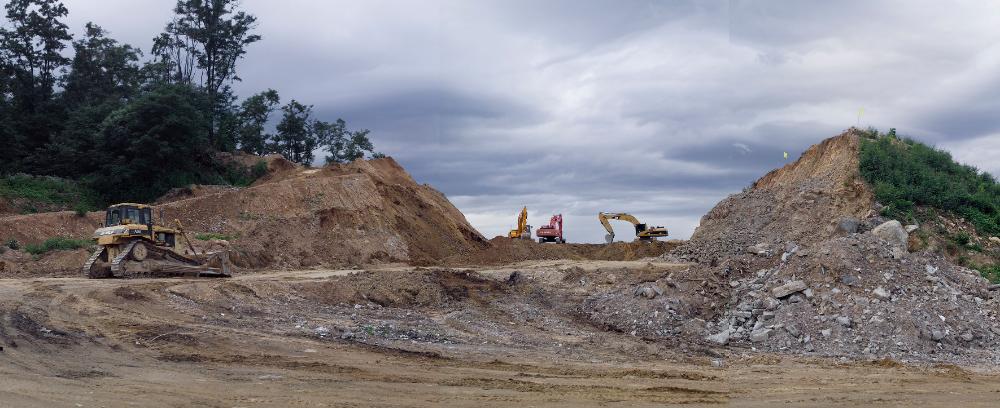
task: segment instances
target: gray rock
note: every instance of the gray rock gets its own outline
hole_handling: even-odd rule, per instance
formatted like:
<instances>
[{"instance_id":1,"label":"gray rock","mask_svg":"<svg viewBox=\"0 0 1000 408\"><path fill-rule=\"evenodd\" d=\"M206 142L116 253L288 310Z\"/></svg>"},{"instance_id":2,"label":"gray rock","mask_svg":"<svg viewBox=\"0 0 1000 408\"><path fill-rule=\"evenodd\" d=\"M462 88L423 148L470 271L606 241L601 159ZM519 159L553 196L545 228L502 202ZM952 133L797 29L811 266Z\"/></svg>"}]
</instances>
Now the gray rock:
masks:
<instances>
[{"instance_id":1,"label":"gray rock","mask_svg":"<svg viewBox=\"0 0 1000 408\"><path fill-rule=\"evenodd\" d=\"M895 247L899 247L906 248L908 240L908 234L899 221L895 220L891 220L876 227L872 230L872 234Z\"/></svg>"},{"instance_id":2,"label":"gray rock","mask_svg":"<svg viewBox=\"0 0 1000 408\"><path fill-rule=\"evenodd\" d=\"M842 219L838 222L837 229L838 231L850 234L857 232L860 225L860 221L856 218L848 217Z\"/></svg>"},{"instance_id":3,"label":"gray rock","mask_svg":"<svg viewBox=\"0 0 1000 408\"><path fill-rule=\"evenodd\" d=\"M854 275L849 273L841 276L841 283L845 284L846 285L851 286L855 285L858 281L858 278Z\"/></svg>"},{"instance_id":4,"label":"gray rock","mask_svg":"<svg viewBox=\"0 0 1000 408\"><path fill-rule=\"evenodd\" d=\"M652 299L656 297L658 293L653 288L649 286L637 288L635 294L638 296L644 297L648 299Z\"/></svg>"},{"instance_id":5,"label":"gray rock","mask_svg":"<svg viewBox=\"0 0 1000 408\"><path fill-rule=\"evenodd\" d=\"M773 311L777 309L781 306L781 301L772 297L767 297L764 301L763 305L765 309L769 311Z\"/></svg>"},{"instance_id":6,"label":"gray rock","mask_svg":"<svg viewBox=\"0 0 1000 408\"><path fill-rule=\"evenodd\" d=\"M719 345L724 346L729 343L729 329L727 329L707 337L705 339L711 342Z\"/></svg>"},{"instance_id":7,"label":"gray rock","mask_svg":"<svg viewBox=\"0 0 1000 408\"><path fill-rule=\"evenodd\" d=\"M891 293L887 290L880 286L873 290L873 294L879 298L883 300L887 300L891 298Z\"/></svg>"},{"instance_id":8,"label":"gray rock","mask_svg":"<svg viewBox=\"0 0 1000 408\"><path fill-rule=\"evenodd\" d=\"M776 298L782 298L802 291L807 289L805 282L800 280L796 280L774 288L772 290L772 295Z\"/></svg>"},{"instance_id":9,"label":"gray rock","mask_svg":"<svg viewBox=\"0 0 1000 408\"><path fill-rule=\"evenodd\" d=\"M795 325L790 324L790 325L785 326L784 328L788 333L791 337L798 338L801 334L799 328Z\"/></svg>"},{"instance_id":10,"label":"gray rock","mask_svg":"<svg viewBox=\"0 0 1000 408\"><path fill-rule=\"evenodd\" d=\"M1000 245L1000 237L991 236L989 239L992 243Z\"/></svg>"},{"instance_id":11,"label":"gray rock","mask_svg":"<svg viewBox=\"0 0 1000 408\"><path fill-rule=\"evenodd\" d=\"M925 266L925 270L927 274L935 274L938 270L938 268L932 265L928 264L926 265Z\"/></svg>"},{"instance_id":12,"label":"gray rock","mask_svg":"<svg viewBox=\"0 0 1000 408\"><path fill-rule=\"evenodd\" d=\"M852 322L850 318L846 316L837 316L836 321L840 324L845 327L851 327Z\"/></svg>"},{"instance_id":13,"label":"gray rock","mask_svg":"<svg viewBox=\"0 0 1000 408\"><path fill-rule=\"evenodd\" d=\"M824 337L828 337L832 334L832 330L830 329L825 329L821 330L821 335Z\"/></svg>"},{"instance_id":14,"label":"gray rock","mask_svg":"<svg viewBox=\"0 0 1000 408\"><path fill-rule=\"evenodd\" d=\"M941 341L945 336L945 332L941 330L932 330L931 333L931 338L935 341Z\"/></svg>"},{"instance_id":15,"label":"gray rock","mask_svg":"<svg viewBox=\"0 0 1000 408\"><path fill-rule=\"evenodd\" d=\"M907 254L907 250L901 247L892 247L890 250L890 255L892 259L901 259Z\"/></svg>"},{"instance_id":16,"label":"gray rock","mask_svg":"<svg viewBox=\"0 0 1000 408\"><path fill-rule=\"evenodd\" d=\"M750 337L751 341L757 343L768 341L771 329L762 328L764 329L759 329L751 332Z\"/></svg>"},{"instance_id":17,"label":"gray rock","mask_svg":"<svg viewBox=\"0 0 1000 408\"><path fill-rule=\"evenodd\" d=\"M974 335L970 332L965 332L967 333L963 333L960 337L963 341L968 342L970 342L974 340Z\"/></svg>"},{"instance_id":18,"label":"gray rock","mask_svg":"<svg viewBox=\"0 0 1000 408\"><path fill-rule=\"evenodd\" d=\"M791 303L798 303L802 301L802 297L798 294L794 294L790 296L789 295L788 301Z\"/></svg>"},{"instance_id":19,"label":"gray rock","mask_svg":"<svg viewBox=\"0 0 1000 408\"><path fill-rule=\"evenodd\" d=\"M810 287L802 292L806 299L810 299L810 300L814 298L814 292Z\"/></svg>"},{"instance_id":20,"label":"gray rock","mask_svg":"<svg viewBox=\"0 0 1000 408\"><path fill-rule=\"evenodd\" d=\"M916 230L920 228L918 227L920 226L913 224L909 225L906 225L904 228L907 233L911 233Z\"/></svg>"},{"instance_id":21,"label":"gray rock","mask_svg":"<svg viewBox=\"0 0 1000 408\"><path fill-rule=\"evenodd\" d=\"M776 315L772 312L765 312L761 314L760 319L764 321L769 321L774 319Z\"/></svg>"}]
</instances>

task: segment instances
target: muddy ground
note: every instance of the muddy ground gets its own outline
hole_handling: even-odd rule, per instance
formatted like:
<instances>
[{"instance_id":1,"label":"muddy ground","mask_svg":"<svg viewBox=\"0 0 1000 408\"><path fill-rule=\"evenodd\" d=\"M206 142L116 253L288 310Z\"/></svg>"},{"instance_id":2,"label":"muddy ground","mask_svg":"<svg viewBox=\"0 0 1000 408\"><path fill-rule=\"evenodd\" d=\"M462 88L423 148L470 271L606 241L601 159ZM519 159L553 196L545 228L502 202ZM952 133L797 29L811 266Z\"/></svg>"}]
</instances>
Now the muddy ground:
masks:
<instances>
[{"instance_id":1,"label":"muddy ground","mask_svg":"<svg viewBox=\"0 0 1000 408\"><path fill-rule=\"evenodd\" d=\"M408 406L664 406L669 404L755 406L909 406L913 405L994 406L1000 395L1000 377L992 368L925 364L906 366L890 360L858 361L778 355L737 348L718 349L698 343L645 339L603 327L580 312L585 299L617 283L646 281L688 265L646 261L583 261L551 260L467 269L419 268L389 265L370 270L326 270L254 273L225 280L91 280L72 278L1 279L0 289L0 405L22 407L105 407Z\"/></svg>"}]
</instances>

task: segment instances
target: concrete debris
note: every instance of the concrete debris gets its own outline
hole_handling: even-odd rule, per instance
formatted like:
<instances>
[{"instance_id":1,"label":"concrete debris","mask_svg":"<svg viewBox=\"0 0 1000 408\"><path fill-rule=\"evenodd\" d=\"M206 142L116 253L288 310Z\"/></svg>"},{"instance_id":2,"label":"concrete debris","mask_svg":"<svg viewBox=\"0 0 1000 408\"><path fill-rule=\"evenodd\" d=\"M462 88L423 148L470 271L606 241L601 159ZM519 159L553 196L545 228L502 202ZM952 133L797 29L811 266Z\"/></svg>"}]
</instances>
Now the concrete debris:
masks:
<instances>
[{"instance_id":1,"label":"concrete debris","mask_svg":"<svg viewBox=\"0 0 1000 408\"><path fill-rule=\"evenodd\" d=\"M806 282L799 280L795 280L797 281L792 281L780 286L776 287L772 289L772 295L776 298L783 298L795 293L803 291L807 289Z\"/></svg>"}]
</instances>

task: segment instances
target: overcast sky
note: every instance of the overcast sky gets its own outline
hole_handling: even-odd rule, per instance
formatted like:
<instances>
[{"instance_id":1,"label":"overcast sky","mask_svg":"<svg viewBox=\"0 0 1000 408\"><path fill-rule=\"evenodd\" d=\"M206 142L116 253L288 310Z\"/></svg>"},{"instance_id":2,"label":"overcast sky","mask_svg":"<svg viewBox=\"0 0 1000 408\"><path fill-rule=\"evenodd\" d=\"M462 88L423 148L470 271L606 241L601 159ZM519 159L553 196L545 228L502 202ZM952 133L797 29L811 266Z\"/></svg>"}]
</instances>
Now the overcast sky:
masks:
<instances>
[{"instance_id":1,"label":"overcast sky","mask_svg":"<svg viewBox=\"0 0 1000 408\"><path fill-rule=\"evenodd\" d=\"M604 233L595 216L598 211L629 211L650 224L665 225L675 238L689 238L700 217L720 199L743 188L770 169L786 164L785 150L794 158L810 145L854 125L889 128L949 150L959 159L996 174L1000 168L1000 97L1000 2L873 1L421 1L245 0L242 8L258 16L262 41L252 46L238 70L243 80L234 87L242 97L273 87L286 101L292 98L314 106L319 119L345 118L351 126L371 129L376 148L396 158L415 178L444 192L487 237L507 233L522 205L528 207L532 226L543 225L554 212L566 216L566 238L579 242L602 242ZM173 0L66 0L71 28L78 34L87 20L109 29L112 37L149 51L151 40L169 19ZM620 224L618 238L630 239L631 226Z\"/></svg>"}]
</instances>

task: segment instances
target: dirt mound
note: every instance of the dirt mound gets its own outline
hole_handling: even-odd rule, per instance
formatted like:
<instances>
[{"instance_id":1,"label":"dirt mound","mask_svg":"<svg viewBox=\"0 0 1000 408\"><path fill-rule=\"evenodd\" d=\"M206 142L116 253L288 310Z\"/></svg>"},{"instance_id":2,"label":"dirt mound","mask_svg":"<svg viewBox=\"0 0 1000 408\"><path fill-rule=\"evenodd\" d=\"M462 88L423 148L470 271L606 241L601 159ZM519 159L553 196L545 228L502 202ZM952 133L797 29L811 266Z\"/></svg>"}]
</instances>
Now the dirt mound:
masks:
<instances>
[{"instance_id":1,"label":"dirt mound","mask_svg":"<svg viewBox=\"0 0 1000 408\"><path fill-rule=\"evenodd\" d=\"M499 265L531 260L548 260L553 259L628 261L661 256L677 247L681 241L617 242L609 244L542 244L529 240L497 237L489 241L489 245L483 248L447 258L443 263L451 265Z\"/></svg>"},{"instance_id":2,"label":"dirt mound","mask_svg":"<svg viewBox=\"0 0 1000 408\"><path fill-rule=\"evenodd\" d=\"M768 173L747 190L724 199L705 215L689 241L676 252L701 262L709 262L747 251L749 247L759 244L782 245L786 242L813 243L836 235L837 224L844 218L864 219L872 213L873 197L871 191L859 176L858 165L860 134L852 128L841 135L831 138L809 148L797 161Z\"/></svg>"},{"instance_id":3,"label":"dirt mound","mask_svg":"<svg viewBox=\"0 0 1000 408\"><path fill-rule=\"evenodd\" d=\"M430 263L456 254L484 248L486 241L444 195L427 185L419 185L391 158L379 159L306 170L277 156L267 156L270 173L248 188L191 187L190 193L177 193L155 208L154 214L162 214L167 225L178 219L192 235L209 232L230 237L228 245L238 266L253 268L298 268L325 265L334 266L357 265L374 262L400 262ZM16 239L22 243L37 243L54 236L88 238L101 221L102 213L93 213L81 218L70 212L0 217L0 239Z\"/></svg>"}]
</instances>

